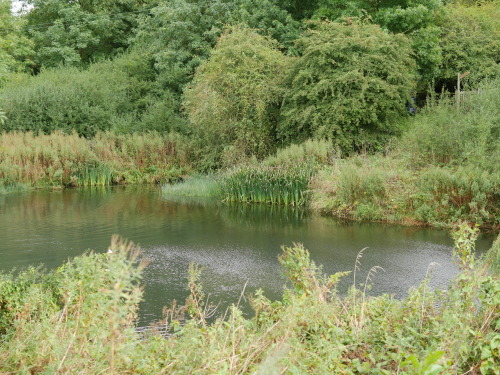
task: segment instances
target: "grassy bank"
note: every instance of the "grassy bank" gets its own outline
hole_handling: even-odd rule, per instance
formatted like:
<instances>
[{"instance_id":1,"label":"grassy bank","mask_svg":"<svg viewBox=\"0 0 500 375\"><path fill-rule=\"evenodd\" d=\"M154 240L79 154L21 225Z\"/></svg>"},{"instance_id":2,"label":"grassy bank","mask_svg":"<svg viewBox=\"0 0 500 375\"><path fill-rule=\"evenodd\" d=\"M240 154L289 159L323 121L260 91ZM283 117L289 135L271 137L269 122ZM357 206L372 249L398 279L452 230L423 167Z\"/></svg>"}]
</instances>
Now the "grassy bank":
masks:
<instances>
[{"instance_id":1,"label":"grassy bank","mask_svg":"<svg viewBox=\"0 0 500 375\"><path fill-rule=\"evenodd\" d=\"M55 132L49 135L35 135L31 133L12 132L0 134L0 180L2 186L27 185L33 187L52 187L85 186L138 183L155 183L175 180L190 170L188 160L188 148L182 137L176 134L160 134L156 133L123 135L108 133L100 133L92 139L86 139L75 134L67 134L60 132Z\"/></svg>"},{"instance_id":2,"label":"grassy bank","mask_svg":"<svg viewBox=\"0 0 500 375\"><path fill-rule=\"evenodd\" d=\"M497 231L500 226L500 175L500 132L500 89L489 86L483 94L473 97L459 110L450 102L445 101L432 102L408 124L408 129L402 137L396 140L385 155L356 156L346 160L337 160L326 168L312 181L313 207L321 212L340 217L358 220L434 225L450 225L460 220L466 220Z\"/></svg>"},{"instance_id":3,"label":"grassy bank","mask_svg":"<svg viewBox=\"0 0 500 375\"><path fill-rule=\"evenodd\" d=\"M309 140L301 144L289 146L279 150L274 154L262 160L250 159L241 161L239 165L231 167L214 175L206 176L196 176L178 184L164 186L163 192L166 197L173 196L188 196L213 197L227 202L260 203L274 205L305 206L309 204L310 198L309 182L322 166L330 160L333 150L331 143L324 140Z\"/></svg>"},{"instance_id":4,"label":"grassy bank","mask_svg":"<svg viewBox=\"0 0 500 375\"><path fill-rule=\"evenodd\" d=\"M279 259L289 283L281 301L270 301L260 292L250 298L256 315L245 319L237 304L212 323L207 322L207 316L212 311L198 282L201 270L194 265L189 266L189 295L184 306L174 305L165 310L166 318L155 326L160 330L166 330L171 334L166 337L152 331L144 336L134 330L134 320L142 293L139 284L143 265L137 266L136 248L115 238L107 254L88 253L72 260L53 272L45 273L32 269L16 277L3 275L0 279L0 373L54 373L77 372L87 374L104 373L171 374L204 373L318 373L427 374L450 373L493 374L498 367L498 351L500 244L498 238L483 260L474 259L473 250L477 230L463 224L455 235L456 245L454 253L462 271L446 291L431 291L427 279L403 300L396 300L389 296L368 297L365 284L374 280L378 267L372 268L366 280L356 279L356 271L362 266L361 253L353 261L355 270L326 277L309 257L309 253L299 245L285 248ZM348 296L339 296L334 285L343 277L353 277L353 285Z\"/></svg>"}]
</instances>

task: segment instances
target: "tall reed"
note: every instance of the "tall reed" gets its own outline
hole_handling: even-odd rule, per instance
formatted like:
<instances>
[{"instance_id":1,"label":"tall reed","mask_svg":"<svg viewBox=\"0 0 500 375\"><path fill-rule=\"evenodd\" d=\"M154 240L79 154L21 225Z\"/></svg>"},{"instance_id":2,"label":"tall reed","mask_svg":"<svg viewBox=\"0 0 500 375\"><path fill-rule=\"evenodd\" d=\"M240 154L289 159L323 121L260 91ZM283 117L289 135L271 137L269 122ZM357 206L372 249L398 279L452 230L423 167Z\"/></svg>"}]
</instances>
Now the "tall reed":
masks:
<instances>
[{"instance_id":1,"label":"tall reed","mask_svg":"<svg viewBox=\"0 0 500 375\"><path fill-rule=\"evenodd\" d=\"M91 140L80 137L75 133L71 134L56 132L49 135L17 132L0 134L0 181L4 185L16 183L28 184L32 186L87 186L132 183L157 183L163 181L176 180L189 169L188 148L187 143L183 137L175 133L167 134L154 133L121 135L110 133L99 133Z\"/></svg>"},{"instance_id":2,"label":"tall reed","mask_svg":"<svg viewBox=\"0 0 500 375\"><path fill-rule=\"evenodd\" d=\"M245 202L301 206L307 204L309 197L309 192L308 188L310 179L314 174L316 169L306 164L291 167L243 166L235 169L227 173L221 180L221 186L222 194L225 200L231 202L237 201L241 202Z\"/></svg>"}]
</instances>

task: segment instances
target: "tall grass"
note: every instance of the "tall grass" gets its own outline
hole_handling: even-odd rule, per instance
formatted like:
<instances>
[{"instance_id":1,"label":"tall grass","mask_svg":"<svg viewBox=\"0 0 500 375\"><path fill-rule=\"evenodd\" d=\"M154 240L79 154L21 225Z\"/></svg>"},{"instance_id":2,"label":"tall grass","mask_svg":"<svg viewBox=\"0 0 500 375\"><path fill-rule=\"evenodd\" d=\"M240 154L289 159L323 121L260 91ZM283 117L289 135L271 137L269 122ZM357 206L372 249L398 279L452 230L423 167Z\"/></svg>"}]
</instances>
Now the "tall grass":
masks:
<instances>
[{"instance_id":1,"label":"tall grass","mask_svg":"<svg viewBox=\"0 0 500 375\"><path fill-rule=\"evenodd\" d=\"M50 135L14 132L0 134L0 180L5 184L20 183L35 186L89 186L128 183L159 182L179 179L182 174L189 170L188 147L184 138L176 134L160 134L156 133L123 135L111 133L99 133L91 140L80 137L76 134L65 134L61 132L55 132Z\"/></svg>"},{"instance_id":2,"label":"tall grass","mask_svg":"<svg viewBox=\"0 0 500 375\"><path fill-rule=\"evenodd\" d=\"M162 373L183 374L245 374L276 373L325 374L331 373L416 374L449 373L494 374L498 366L499 279L500 239L496 240L484 259L475 259L472 251L478 230L463 224L455 236L456 246L454 253L462 271L445 293L428 289L428 279L411 291L405 300L396 300L387 295L372 297L366 295L366 286L353 285L348 296L340 296L336 288L338 281L350 272L342 272L327 277L302 246L284 247L279 260L288 281L282 300L271 301L259 290L250 298L255 316L246 319L236 303L221 317L210 323L207 318L214 312L199 282L201 269L193 265L189 267L188 285L190 292L185 305L174 304L165 310L165 320L157 323L158 332L168 332L168 338L152 330L146 335L140 335L134 328L133 322L141 296L139 283L142 266L136 268L136 247L115 239L107 254L88 253L47 274L32 269L17 276L0 275L0 373L72 373L76 370L82 374L111 373L158 374ZM376 282L374 266L363 283ZM356 267L363 267L357 256Z\"/></svg>"},{"instance_id":3,"label":"tall grass","mask_svg":"<svg viewBox=\"0 0 500 375\"><path fill-rule=\"evenodd\" d=\"M183 181L177 183L164 185L162 189L164 196L169 197L181 196L186 197L214 197L219 198L221 194L220 186L217 177L210 175L203 176L199 175L195 175L187 178Z\"/></svg>"}]
</instances>

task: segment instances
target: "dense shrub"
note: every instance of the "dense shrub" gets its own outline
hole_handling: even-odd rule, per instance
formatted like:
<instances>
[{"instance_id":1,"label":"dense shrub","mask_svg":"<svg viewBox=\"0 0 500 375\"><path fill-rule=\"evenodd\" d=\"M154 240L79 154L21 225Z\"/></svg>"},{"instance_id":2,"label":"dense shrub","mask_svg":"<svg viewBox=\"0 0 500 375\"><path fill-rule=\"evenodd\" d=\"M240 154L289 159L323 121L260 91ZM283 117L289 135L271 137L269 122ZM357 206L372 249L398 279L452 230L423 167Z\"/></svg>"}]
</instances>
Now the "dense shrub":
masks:
<instances>
[{"instance_id":1,"label":"dense shrub","mask_svg":"<svg viewBox=\"0 0 500 375\"><path fill-rule=\"evenodd\" d=\"M484 170L494 171L500 163L500 125L498 119L500 115L500 96L499 79L482 84L478 92L474 92L464 99L463 107L458 111L454 103L443 100L437 103L431 103L410 122L408 130L397 143L398 153L413 166L418 168L430 165L472 165Z\"/></svg>"},{"instance_id":2,"label":"dense shrub","mask_svg":"<svg viewBox=\"0 0 500 375\"><path fill-rule=\"evenodd\" d=\"M249 29L237 27L228 30L221 37L208 60L198 68L193 82L184 95L184 107L194 129L193 131L200 144L200 156L216 166L221 164L222 153L233 159L241 155L263 157L270 153L275 148L275 128L277 120L278 108L282 95L281 78L287 63L285 56L278 50L278 43L260 35Z\"/></svg>"},{"instance_id":3,"label":"dense shrub","mask_svg":"<svg viewBox=\"0 0 500 375\"><path fill-rule=\"evenodd\" d=\"M116 60L95 64L84 70L73 68L61 68L46 70L36 76L20 75L13 78L0 93L0 103L8 119L0 128L7 131L16 130L49 133L56 130L60 130L70 133L74 131L86 137L93 137L98 131L115 130L125 132L150 130L165 131L182 129L184 122L178 116L178 100L167 92L155 90L151 70L145 59L132 55L126 55Z\"/></svg>"},{"instance_id":4,"label":"dense shrub","mask_svg":"<svg viewBox=\"0 0 500 375\"><path fill-rule=\"evenodd\" d=\"M410 56L410 43L403 35L391 35L375 25L349 21L345 23L319 22L310 24L310 28L298 42L298 46L303 55L294 62L289 79L289 87L286 92L282 111L283 119L279 125L277 134L280 138L289 142L311 137L330 139L340 149L345 153L350 153L354 150L367 149L374 150L380 148L390 135L396 134L398 130L398 122L404 114L406 102L414 85L414 78L413 74L414 62Z\"/></svg>"},{"instance_id":5,"label":"dense shrub","mask_svg":"<svg viewBox=\"0 0 500 375\"><path fill-rule=\"evenodd\" d=\"M68 262L53 272L44 274L37 270L31 269L22 273L17 277L0 275L0 371L15 372L38 373L43 371L54 373L61 371L72 372L77 368L84 373L113 372L129 363L128 351L133 344L127 340L135 335L133 327L142 293L138 283L143 265L136 266L137 248L114 238L108 254L87 253ZM25 340L23 332L29 332L30 340Z\"/></svg>"},{"instance_id":6,"label":"dense shrub","mask_svg":"<svg viewBox=\"0 0 500 375\"><path fill-rule=\"evenodd\" d=\"M442 221L447 222L456 222L463 219L480 224L487 222L496 225L500 225L500 209L498 205L500 198L500 176L498 172L493 174L473 168L459 168L455 171L444 168L431 168L421 174L417 182L418 193L412 196L412 207L415 211L415 217L419 220L426 222Z\"/></svg>"}]
</instances>

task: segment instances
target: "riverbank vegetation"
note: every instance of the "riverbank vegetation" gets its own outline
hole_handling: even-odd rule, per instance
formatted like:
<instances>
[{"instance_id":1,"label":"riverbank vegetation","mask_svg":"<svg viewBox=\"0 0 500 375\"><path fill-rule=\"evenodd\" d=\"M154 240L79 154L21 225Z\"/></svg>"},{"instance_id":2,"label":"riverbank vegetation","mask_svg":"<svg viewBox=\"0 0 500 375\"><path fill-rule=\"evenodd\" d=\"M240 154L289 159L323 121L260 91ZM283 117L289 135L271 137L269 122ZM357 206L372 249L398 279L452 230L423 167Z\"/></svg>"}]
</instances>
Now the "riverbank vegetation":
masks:
<instances>
[{"instance_id":1,"label":"riverbank vegetation","mask_svg":"<svg viewBox=\"0 0 500 375\"><path fill-rule=\"evenodd\" d=\"M500 213L498 204L500 197L500 178L498 166L500 162L499 121L500 116L498 96L500 92L497 81L485 88L484 94L470 100L467 108L457 111L453 104L444 99L436 103L431 103L410 122L408 130L389 148L385 155L358 155L348 159L338 160L322 170L312 182L313 206L321 211L332 213L337 216L355 219L414 224L423 223L438 225L449 224L461 220L465 220L498 230L500 223Z\"/></svg>"},{"instance_id":2,"label":"riverbank vegetation","mask_svg":"<svg viewBox=\"0 0 500 375\"><path fill-rule=\"evenodd\" d=\"M59 0L33 0L24 13L13 15L6 0L0 0L0 191L13 191L17 186L56 187L184 181L181 186L164 188L166 193L212 195L222 200L310 206L322 212L350 219L440 225L449 225L462 219L498 230L499 163L498 96L500 37L497 22L500 7L498 1L383 1L376 5L365 1L200 0L95 2L91 4L69 3ZM213 177L191 179L204 173ZM455 79L462 73L460 88Z\"/></svg>"},{"instance_id":3,"label":"riverbank vegetation","mask_svg":"<svg viewBox=\"0 0 500 375\"><path fill-rule=\"evenodd\" d=\"M255 314L246 318L235 302L221 317L207 318L215 311L208 304L198 279L202 270L193 264L189 269L189 295L184 306L174 304L165 311L165 319L141 334L133 325L142 292L140 286L141 272L145 265L137 261L137 247L115 238L106 254L88 253L69 261L58 269L47 273L32 268L17 275L1 275L0 280L0 372L5 373L21 372L38 373L73 372L76 368L81 373L254 373L405 373L453 373L494 374L498 366L498 351L500 244L499 239L481 260L474 257L474 242L479 230L463 222L456 233L454 255L462 271L446 290L434 291L429 287L431 269L421 285L409 291L408 298L399 301L388 295L373 297L366 294L368 285L383 276L379 267L371 268L366 280L355 279L362 264L362 250L353 261L354 271L325 276L302 246L285 247L279 260L288 281L282 300L269 301L260 290L250 298ZM353 285L348 294L341 296L336 289L338 279L353 278Z\"/></svg>"},{"instance_id":4,"label":"riverbank vegetation","mask_svg":"<svg viewBox=\"0 0 500 375\"><path fill-rule=\"evenodd\" d=\"M147 183L163 181L175 181L191 170L188 158L189 152L181 136L174 133L160 134L156 133L123 135L111 133L98 133L92 140L79 137L76 133L68 134L58 131L47 135L35 135L30 132L13 132L3 134L0 138L0 178L4 186L20 184L38 187L92 186L127 183Z\"/></svg>"}]
</instances>

